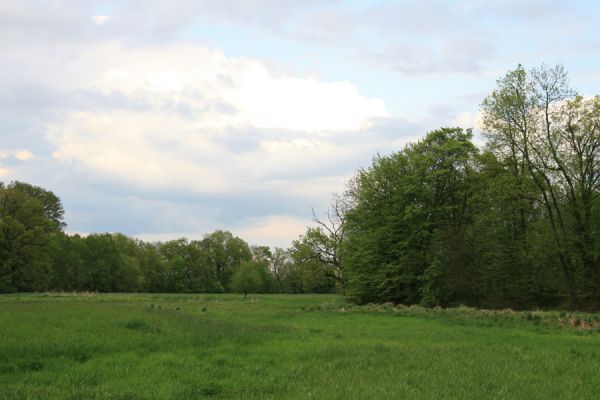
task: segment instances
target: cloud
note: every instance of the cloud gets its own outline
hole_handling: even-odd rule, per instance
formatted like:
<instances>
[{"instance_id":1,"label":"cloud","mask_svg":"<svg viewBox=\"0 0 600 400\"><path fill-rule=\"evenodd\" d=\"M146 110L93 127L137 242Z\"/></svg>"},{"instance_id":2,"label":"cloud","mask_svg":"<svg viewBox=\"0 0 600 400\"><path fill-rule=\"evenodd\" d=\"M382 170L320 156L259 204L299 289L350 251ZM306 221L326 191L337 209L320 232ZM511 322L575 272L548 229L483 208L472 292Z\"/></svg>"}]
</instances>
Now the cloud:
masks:
<instances>
[{"instance_id":1,"label":"cloud","mask_svg":"<svg viewBox=\"0 0 600 400\"><path fill-rule=\"evenodd\" d=\"M481 127L483 116L480 111L478 112L461 112L454 120L451 124L466 128L472 128L478 131Z\"/></svg>"},{"instance_id":2,"label":"cloud","mask_svg":"<svg viewBox=\"0 0 600 400\"><path fill-rule=\"evenodd\" d=\"M387 1L358 3L345 1L324 2L262 1L249 3L234 0L181 5L186 9L184 18L180 13L170 13L171 17L183 24L189 24L193 21L224 21L279 37L330 49L343 54L350 60L389 69L403 75L442 73L466 73L481 72L496 54L497 33L482 24L482 17L490 15L488 11L469 1L459 2L449 2L441 0L413 0L398 2ZM512 9L507 6L505 12Z\"/></svg>"},{"instance_id":3,"label":"cloud","mask_svg":"<svg viewBox=\"0 0 600 400\"><path fill-rule=\"evenodd\" d=\"M271 70L261 61L245 57L231 58L218 51L196 46L178 46L170 45L133 49L114 47L103 55L112 61L108 67L84 85L85 92L78 91L91 105L79 110L68 110L46 127L47 138L55 147L54 158L77 163L106 178L117 179L144 187L185 187L201 193L246 193L276 188L300 194L311 192L302 182L286 181L282 174L311 169L316 165L339 161L350 148L340 146L331 140L338 135L347 135L370 126L372 120L389 116L383 101L362 95L356 86L348 82L325 82L287 75ZM108 96L120 100L106 104Z\"/></svg>"},{"instance_id":4,"label":"cloud","mask_svg":"<svg viewBox=\"0 0 600 400\"><path fill-rule=\"evenodd\" d=\"M174 0L167 3L158 0L117 2L109 1L103 6L93 0L67 3L23 1L0 6L0 34L8 42L20 42L24 39L31 43L64 47L66 43L101 43L107 40L116 40L130 44L165 42L185 38L199 26L203 29L218 26L233 26L242 35L260 34L275 40L285 40L292 46L300 44L335 53L345 62L359 62L388 69L402 75L461 74L481 74L496 64L523 62L531 56L539 62L539 49L546 49L546 53L560 44L560 58L578 51L582 45L590 52L589 38L596 37L596 16L584 3L561 0L534 0L526 2L516 0L480 2L468 0L450 2L443 0L422 0L359 2L337 0L325 2L320 1L266 0L248 2L239 0L201 1Z\"/></svg>"},{"instance_id":5,"label":"cloud","mask_svg":"<svg viewBox=\"0 0 600 400\"><path fill-rule=\"evenodd\" d=\"M34 156L32 152L26 149L20 149L18 150L0 150L0 160L12 162L21 162L33 159Z\"/></svg>"},{"instance_id":6,"label":"cloud","mask_svg":"<svg viewBox=\"0 0 600 400\"><path fill-rule=\"evenodd\" d=\"M100 26L104 25L105 24L110 21L111 18L109 16L101 15L95 15L91 17L92 22L97 25Z\"/></svg>"},{"instance_id":7,"label":"cloud","mask_svg":"<svg viewBox=\"0 0 600 400\"><path fill-rule=\"evenodd\" d=\"M519 62L535 65L548 56L590 69L586 81L597 87L589 55L596 46L597 18L583 3L503 0L489 2L430 0L359 2L348 1L240 0L109 1L45 2L25 0L0 3L0 48L5 62L0 63L0 175L4 179L19 179L50 188L64 200L69 225L78 232L115 231L166 238L187 234L197 236L215 229L228 229L259 239L291 238L291 230L300 230L313 205L316 210L325 209L331 192L340 192L356 168L368 166L374 153L388 154L444 124L473 125L477 122L477 105L505 69ZM475 98L462 98L462 94L478 92ZM575 57L584 50L586 59Z\"/></svg>"},{"instance_id":8,"label":"cloud","mask_svg":"<svg viewBox=\"0 0 600 400\"><path fill-rule=\"evenodd\" d=\"M25 161L33 158L34 157L32 153L28 150L19 150L14 153L15 158L16 158L21 161Z\"/></svg>"},{"instance_id":9,"label":"cloud","mask_svg":"<svg viewBox=\"0 0 600 400\"><path fill-rule=\"evenodd\" d=\"M81 25L81 35L72 38L37 25L13 43L0 39L0 46L12 63L0 65L0 136L9 148L29 151L16 157L13 150L4 160L3 177L23 180L52 189L64 200L67 222L73 232L118 231L135 236L141 234L165 238L202 233L217 229L245 230L245 224L257 225L249 232L258 235L262 220L276 221L281 232L289 221L288 233L297 228L302 230L286 236L289 241L305 228L293 221L310 214L310 206L325 207L331 192L343 190L344 182L360 162L370 159L374 147L371 136L361 135L390 116L383 100L365 95L350 81L326 81L281 69L257 58L227 56L220 50L190 42L130 43L113 38L124 22L123 15L113 18L104 40ZM62 16L79 24L73 14ZM32 40L29 35L46 37L41 41Z\"/></svg>"},{"instance_id":10,"label":"cloud","mask_svg":"<svg viewBox=\"0 0 600 400\"><path fill-rule=\"evenodd\" d=\"M252 244L268 244L274 247L288 247L292 240L297 239L299 234L304 232L308 226L313 224L312 220L286 216L274 215L266 218L258 219L253 219L245 221L243 227L233 227L232 231Z\"/></svg>"}]
</instances>

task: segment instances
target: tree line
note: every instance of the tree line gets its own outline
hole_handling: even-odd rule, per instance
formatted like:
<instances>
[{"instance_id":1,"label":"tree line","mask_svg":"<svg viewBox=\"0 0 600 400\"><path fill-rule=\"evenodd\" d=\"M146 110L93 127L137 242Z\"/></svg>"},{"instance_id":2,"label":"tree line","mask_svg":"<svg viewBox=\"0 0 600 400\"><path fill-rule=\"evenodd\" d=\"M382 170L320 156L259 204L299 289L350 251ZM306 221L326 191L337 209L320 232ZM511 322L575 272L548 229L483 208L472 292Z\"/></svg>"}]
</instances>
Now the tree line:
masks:
<instances>
[{"instance_id":1,"label":"tree line","mask_svg":"<svg viewBox=\"0 0 600 400\"><path fill-rule=\"evenodd\" d=\"M419 140L388 156L375 155L371 166L358 170L341 195L335 195L324 218L314 217L315 223L287 249L252 246L228 232L216 231L199 240L180 239L166 242L148 243L119 234L65 235L61 201L47 190L19 182L0 186L0 292L54 290L181 292L342 292L356 303L387 302L432 306L469 305L483 307L560 307L593 308L600 306L600 97L584 98L571 89L563 66L545 66L527 71L520 65L498 80L496 89L481 102L483 145L475 146L472 131L448 127L434 130Z\"/></svg>"},{"instance_id":2,"label":"tree line","mask_svg":"<svg viewBox=\"0 0 600 400\"><path fill-rule=\"evenodd\" d=\"M303 293L308 292L330 292L335 290L335 282L321 267L318 256L302 242L296 241L290 249L271 249L267 246L251 246L242 239L227 231L218 230L199 240L178 239L164 242L149 243L118 233L97 233L84 236L65 234L64 210L59 198L51 191L22 182L13 182L9 184L0 183L0 293L30 291L158 292L207 292L216 293L236 291L241 293L272 292Z\"/></svg>"},{"instance_id":3,"label":"tree line","mask_svg":"<svg viewBox=\"0 0 600 400\"><path fill-rule=\"evenodd\" d=\"M422 139L389 156L376 156L371 166L360 170L348 184L346 192L332 202L332 210L343 208L343 237L321 229L331 239L339 239L346 294L359 303L373 302L420 303L428 306L465 304L483 307L573 307L597 308L600 304L600 97L584 98L571 89L564 68L543 66L529 71L520 66L498 80L496 89L481 102L484 146L474 146L472 131L459 128L443 128L430 132Z\"/></svg>"}]
</instances>

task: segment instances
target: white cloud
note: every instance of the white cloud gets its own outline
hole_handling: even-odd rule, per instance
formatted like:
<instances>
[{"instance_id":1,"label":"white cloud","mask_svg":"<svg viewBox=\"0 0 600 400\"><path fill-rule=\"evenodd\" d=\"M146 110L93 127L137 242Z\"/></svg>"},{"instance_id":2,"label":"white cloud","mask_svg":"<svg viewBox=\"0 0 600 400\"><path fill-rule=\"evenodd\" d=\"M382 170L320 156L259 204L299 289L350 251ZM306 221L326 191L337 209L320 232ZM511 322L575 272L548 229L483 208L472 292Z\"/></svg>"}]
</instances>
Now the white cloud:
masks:
<instances>
[{"instance_id":1,"label":"white cloud","mask_svg":"<svg viewBox=\"0 0 600 400\"><path fill-rule=\"evenodd\" d=\"M481 112L463 112L458 115L455 119L452 125L457 125L464 128L472 128L475 130L480 130L483 120L483 116Z\"/></svg>"},{"instance_id":2,"label":"white cloud","mask_svg":"<svg viewBox=\"0 0 600 400\"><path fill-rule=\"evenodd\" d=\"M100 26L104 25L105 24L111 20L110 16L100 15L95 15L91 17L92 22L97 25Z\"/></svg>"},{"instance_id":3,"label":"white cloud","mask_svg":"<svg viewBox=\"0 0 600 400\"><path fill-rule=\"evenodd\" d=\"M34 156L32 152L26 149L21 149L19 150L0 150L0 159L5 159L11 157L13 157L20 161L26 161L31 159L35 157Z\"/></svg>"},{"instance_id":4,"label":"white cloud","mask_svg":"<svg viewBox=\"0 0 600 400\"><path fill-rule=\"evenodd\" d=\"M252 125L262 128L283 128L312 131L337 130L354 130L367 127L368 118L388 116L383 100L366 98L360 94L356 86L347 82L324 83L315 80L291 78L273 78L267 74L265 69L254 75L249 75L234 95L234 103L240 106L244 116Z\"/></svg>"},{"instance_id":5,"label":"white cloud","mask_svg":"<svg viewBox=\"0 0 600 400\"><path fill-rule=\"evenodd\" d=\"M343 184L343 178L321 178L318 182L290 180L285 175L302 175L303 171L346 159L364 150L364 143L340 145L339 135L356 135L357 131L369 127L371 119L389 116L383 101L362 95L356 86L348 82L325 82L287 75L270 69L261 61L244 57L227 57L220 51L189 45L177 46L160 46L132 49L115 46L103 47L103 58L108 59L107 66L83 86L88 91L108 98L117 94L126 100L125 104L97 109L69 111L60 119L47 126L48 137L56 147L54 158L81 163L102 176L150 188L183 187L202 193L242 193L276 189L311 196L324 190L328 194ZM233 152L222 143L226 136L234 144L248 140L250 144L244 152Z\"/></svg>"},{"instance_id":6,"label":"white cloud","mask_svg":"<svg viewBox=\"0 0 600 400\"><path fill-rule=\"evenodd\" d=\"M21 161L24 161L32 159L35 156L28 150L19 150L14 153L15 158L16 158Z\"/></svg>"},{"instance_id":7,"label":"white cloud","mask_svg":"<svg viewBox=\"0 0 600 400\"><path fill-rule=\"evenodd\" d=\"M203 126L226 126L244 124L261 128L276 128L313 131L358 129L364 127L369 118L389 115L382 100L368 98L360 94L356 86L347 82L325 82L283 75L271 70L261 61L245 57L226 57L222 52L195 46L163 46L136 50L126 49L113 49L107 56L111 58L111 65L93 84L100 90L121 92L133 97L145 96L158 104L169 102L187 105L194 110L203 112ZM223 113L209 108L211 100L227 105L240 112Z\"/></svg>"}]
</instances>

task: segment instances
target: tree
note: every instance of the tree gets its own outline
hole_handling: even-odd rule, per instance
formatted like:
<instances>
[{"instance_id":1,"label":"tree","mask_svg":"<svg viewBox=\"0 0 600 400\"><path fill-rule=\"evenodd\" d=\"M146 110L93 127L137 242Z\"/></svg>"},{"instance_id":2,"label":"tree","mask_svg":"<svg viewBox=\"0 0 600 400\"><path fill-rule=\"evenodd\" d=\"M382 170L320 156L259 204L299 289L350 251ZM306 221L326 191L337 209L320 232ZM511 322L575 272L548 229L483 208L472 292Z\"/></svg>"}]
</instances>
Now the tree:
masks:
<instances>
[{"instance_id":1,"label":"tree","mask_svg":"<svg viewBox=\"0 0 600 400\"><path fill-rule=\"evenodd\" d=\"M15 181L8 185L8 189L13 189L23 193L29 198L35 199L41 203L43 209L42 213L45 218L50 222L51 226L54 231L61 231L66 225L64 221L64 209L61 201L53 192L24 182Z\"/></svg>"},{"instance_id":2,"label":"tree","mask_svg":"<svg viewBox=\"0 0 600 400\"><path fill-rule=\"evenodd\" d=\"M389 301L408 303L417 303L425 300L428 304L447 301L455 295L449 287L437 287L447 280L440 277L452 273L467 277L473 276L468 252L459 249L467 249L465 231L469 221L468 204L472 189L473 159L478 151L471 141L472 133L458 128L444 128L431 132L421 141L406 146L404 150L386 157L377 156L369 169L360 171L348 193L352 206L346 213L345 271L348 281L348 294L359 303Z\"/></svg>"},{"instance_id":3,"label":"tree","mask_svg":"<svg viewBox=\"0 0 600 400\"><path fill-rule=\"evenodd\" d=\"M154 244L139 242L139 246L138 261L140 266L141 280L141 290L147 292L162 292L167 291L167 266L163 258L159 252L157 244Z\"/></svg>"},{"instance_id":4,"label":"tree","mask_svg":"<svg viewBox=\"0 0 600 400\"><path fill-rule=\"evenodd\" d=\"M567 74L561 65L550 68L543 66L528 73L520 66L498 81L498 89L483 102L484 128L490 143L489 148L502 160L509 160L515 167L515 174L528 175L538 190L538 201L543 208L552 236L557 255L573 305L580 305L579 289L583 279L593 282L592 287L598 287L599 256L597 251L598 185L600 170L600 137L599 132L600 98L587 99L577 96L569 86ZM588 291L588 301L598 302L597 290Z\"/></svg>"},{"instance_id":5,"label":"tree","mask_svg":"<svg viewBox=\"0 0 600 400\"><path fill-rule=\"evenodd\" d=\"M78 235L69 236L61 233L55 236L54 247L52 254L52 270L50 282L50 289L62 291L70 291L82 289L84 284L84 278L86 267L84 260L84 256L86 252L86 245L82 237Z\"/></svg>"},{"instance_id":6,"label":"tree","mask_svg":"<svg viewBox=\"0 0 600 400\"><path fill-rule=\"evenodd\" d=\"M51 192L35 186L19 182L13 182L6 186L0 182L0 247L0 292L21 291L34 291L47 290L51 277L53 237L61 232L63 226L62 217L62 206L59 199Z\"/></svg>"},{"instance_id":7,"label":"tree","mask_svg":"<svg viewBox=\"0 0 600 400\"><path fill-rule=\"evenodd\" d=\"M245 299L249 293L256 293L263 290L264 283L261 274L261 270L264 269L264 264L253 261L243 261L235 271L232 278L231 285L232 289L236 292L244 294Z\"/></svg>"},{"instance_id":8,"label":"tree","mask_svg":"<svg viewBox=\"0 0 600 400\"><path fill-rule=\"evenodd\" d=\"M276 247L273 252L269 261L270 270L272 273L277 283L278 291L284 291L284 282L286 275L286 270L291 262L291 257L287 251L281 248Z\"/></svg>"},{"instance_id":9,"label":"tree","mask_svg":"<svg viewBox=\"0 0 600 400\"><path fill-rule=\"evenodd\" d=\"M140 290L142 281L141 277L140 258L140 242L136 240L119 233L111 234L116 251L119 255L120 260L120 264L114 273L115 275L115 290L119 292L132 292Z\"/></svg>"},{"instance_id":10,"label":"tree","mask_svg":"<svg viewBox=\"0 0 600 400\"><path fill-rule=\"evenodd\" d=\"M296 281L295 288L303 292L331 292L335 290L336 284L336 280L328 273L326 273L328 265L322 262L319 256L315 251L314 247L306 240L306 235L302 235L299 239L292 242L292 247L288 250L294 267L288 268L288 272L290 272L295 279L300 279L301 287Z\"/></svg>"},{"instance_id":11,"label":"tree","mask_svg":"<svg viewBox=\"0 0 600 400\"><path fill-rule=\"evenodd\" d=\"M114 240L113 236L109 233L91 234L85 237L86 251L84 255L85 275L83 289L92 291L105 292L115 292L121 289L121 282L117 281L121 275L119 270L124 266L125 262Z\"/></svg>"},{"instance_id":12,"label":"tree","mask_svg":"<svg viewBox=\"0 0 600 400\"><path fill-rule=\"evenodd\" d=\"M556 290L556 273L548 266L552 264L549 251L538 244L547 243L551 238L547 234L543 212L536 200L538 191L528 175L517 175L511 161L499 160L492 152L486 151L477 158L478 173L475 177L473 195L470 202L470 209L472 220L467 229L476 275L476 291L478 299L476 305L484 307L501 307L524 308L543 305L559 301ZM455 280L461 279L456 275Z\"/></svg>"},{"instance_id":13,"label":"tree","mask_svg":"<svg viewBox=\"0 0 600 400\"><path fill-rule=\"evenodd\" d=\"M248 244L242 239L233 236L230 232L217 230L204 238L199 244L205 252L206 256L214 277L225 290L229 289L233 273L243 261L250 261L252 258L252 253Z\"/></svg>"},{"instance_id":14,"label":"tree","mask_svg":"<svg viewBox=\"0 0 600 400\"><path fill-rule=\"evenodd\" d=\"M222 284L217 280L217 274L210 259L210 248L207 248L204 241L189 241L185 238L181 238L164 243L159 244L159 248L167 262L167 274L170 277L171 287L178 288L173 290L188 292L224 292Z\"/></svg>"},{"instance_id":15,"label":"tree","mask_svg":"<svg viewBox=\"0 0 600 400\"><path fill-rule=\"evenodd\" d=\"M300 266L292 261L288 261L290 262L286 262L280 270L281 278L281 287L283 292L290 293L303 293L306 291L305 286L303 281L302 272Z\"/></svg>"},{"instance_id":16,"label":"tree","mask_svg":"<svg viewBox=\"0 0 600 400\"><path fill-rule=\"evenodd\" d=\"M305 233L292 243L292 247L289 251L290 257L301 268L305 283L314 289L321 285L330 286L326 281L332 281L343 291L346 285L346 280L344 276L343 251L343 244L346 238L345 221L345 215L348 207L347 198L335 194L324 217L319 219L313 209L313 221L318 225L314 227L308 227ZM281 251L280 256L280 264L283 265L286 256Z\"/></svg>"},{"instance_id":17,"label":"tree","mask_svg":"<svg viewBox=\"0 0 600 400\"><path fill-rule=\"evenodd\" d=\"M273 252L268 246L252 246L251 248L253 259L254 261L261 262L267 265L267 269L270 273L267 278L270 282L275 278L274 286L271 291L283 291L283 277L286 264L290 262L290 256L288 252L283 249L276 247Z\"/></svg>"}]
</instances>

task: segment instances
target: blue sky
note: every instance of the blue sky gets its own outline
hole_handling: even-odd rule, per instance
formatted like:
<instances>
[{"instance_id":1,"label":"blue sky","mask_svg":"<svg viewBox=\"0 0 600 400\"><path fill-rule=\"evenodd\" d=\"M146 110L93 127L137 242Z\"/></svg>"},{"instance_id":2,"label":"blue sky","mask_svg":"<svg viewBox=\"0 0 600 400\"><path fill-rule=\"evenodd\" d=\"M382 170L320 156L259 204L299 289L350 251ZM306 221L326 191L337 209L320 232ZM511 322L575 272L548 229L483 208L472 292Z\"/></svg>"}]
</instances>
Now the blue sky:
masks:
<instances>
[{"instance_id":1,"label":"blue sky","mask_svg":"<svg viewBox=\"0 0 600 400\"><path fill-rule=\"evenodd\" d=\"M457 1L228 0L212 1L7 1L0 4L0 181L23 180L52 190L64 201L68 231L81 233L117 231L149 240L163 240L185 236L195 239L216 229L228 229L252 243L286 247L311 221L311 207L325 211L332 193L344 191L344 183L360 167L368 166L375 153L387 154L441 126L478 127L480 101L493 90L496 80L520 62L528 68L561 62L569 72L573 87L586 96L600 94L600 7L596 1L525 0Z\"/></svg>"}]
</instances>

